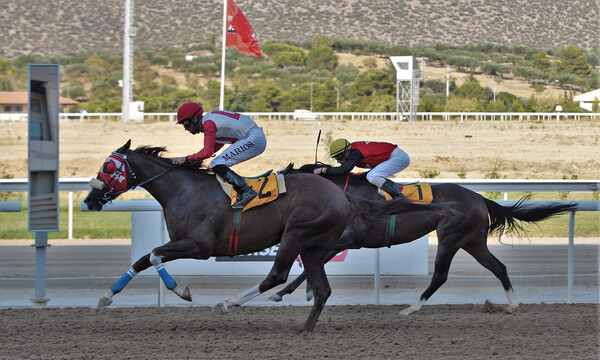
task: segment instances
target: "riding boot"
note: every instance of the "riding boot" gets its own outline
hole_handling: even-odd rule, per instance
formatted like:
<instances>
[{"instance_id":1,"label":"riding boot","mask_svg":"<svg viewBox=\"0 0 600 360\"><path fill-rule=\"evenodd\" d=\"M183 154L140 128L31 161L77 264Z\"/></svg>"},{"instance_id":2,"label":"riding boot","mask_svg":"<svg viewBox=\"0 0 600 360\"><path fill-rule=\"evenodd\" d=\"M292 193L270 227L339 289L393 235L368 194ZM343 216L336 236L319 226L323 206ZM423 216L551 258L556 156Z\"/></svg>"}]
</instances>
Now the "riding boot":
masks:
<instances>
[{"instance_id":1,"label":"riding boot","mask_svg":"<svg viewBox=\"0 0 600 360\"><path fill-rule=\"evenodd\" d=\"M406 198L399 190L391 180L387 179L386 179L384 183L381 187L381 189L389 194L392 198L396 198L397 197L406 199Z\"/></svg>"},{"instance_id":2,"label":"riding boot","mask_svg":"<svg viewBox=\"0 0 600 360\"><path fill-rule=\"evenodd\" d=\"M232 205L232 209L241 209L248 203L258 195L250 186L248 186L244 179L230 169L229 169L224 178L224 180L231 184L237 193L236 203Z\"/></svg>"}]
</instances>

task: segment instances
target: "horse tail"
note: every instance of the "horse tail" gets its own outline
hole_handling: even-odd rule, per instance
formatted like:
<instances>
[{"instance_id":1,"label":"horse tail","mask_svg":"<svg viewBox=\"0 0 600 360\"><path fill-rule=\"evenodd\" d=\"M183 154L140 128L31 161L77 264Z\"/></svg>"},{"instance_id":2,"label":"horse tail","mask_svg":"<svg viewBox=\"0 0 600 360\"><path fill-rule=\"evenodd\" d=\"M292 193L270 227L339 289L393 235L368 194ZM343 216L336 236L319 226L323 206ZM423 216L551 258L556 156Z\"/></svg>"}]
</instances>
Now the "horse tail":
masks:
<instances>
[{"instance_id":1,"label":"horse tail","mask_svg":"<svg viewBox=\"0 0 600 360\"><path fill-rule=\"evenodd\" d=\"M431 203L425 204L411 201L404 198L397 198L387 201L379 201L367 199L345 192L346 197L349 201L351 207L355 216L357 216L369 223L374 223L381 220L382 217L386 217L390 215L422 211L432 211L441 216L449 216L456 215L456 212L444 205Z\"/></svg>"},{"instance_id":2,"label":"horse tail","mask_svg":"<svg viewBox=\"0 0 600 360\"><path fill-rule=\"evenodd\" d=\"M575 203L564 204L552 203L540 205L527 205L523 202L528 198L522 198L515 204L511 206L503 206L482 196L488 209L489 221L488 234L495 232L501 233L506 232L512 232L519 233L524 232L524 228L517 220L525 222L537 222L565 212L573 211L576 207Z\"/></svg>"}]
</instances>

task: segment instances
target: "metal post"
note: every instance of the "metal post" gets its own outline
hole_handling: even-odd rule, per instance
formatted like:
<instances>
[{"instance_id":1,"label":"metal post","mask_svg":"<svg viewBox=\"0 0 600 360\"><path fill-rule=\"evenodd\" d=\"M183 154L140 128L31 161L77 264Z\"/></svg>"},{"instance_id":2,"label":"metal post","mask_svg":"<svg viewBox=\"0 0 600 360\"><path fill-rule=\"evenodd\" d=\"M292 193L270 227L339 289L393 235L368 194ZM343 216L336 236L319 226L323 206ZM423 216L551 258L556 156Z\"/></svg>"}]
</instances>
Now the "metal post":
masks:
<instances>
[{"instance_id":1,"label":"metal post","mask_svg":"<svg viewBox=\"0 0 600 360\"><path fill-rule=\"evenodd\" d=\"M71 190L69 193L68 218L68 240L73 239L73 193Z\"/></svg>"},{"instance_id":2,"label":"metal post","mask_svg":"<svg viewBox=\"0 0 600 360\"><path fill-rule=\"evenodd\" d=\"M49 300L46 296L45 289L46 291L46 247L51 246L47 244L48 236L48 232L35 232L35 245L31 245L35 247L36 264L35 279L35 298L31 299L34 308L39 308L46 307Z\"/></svg>"},{"instance_id":3,"label":"metal post","mask_svg":"<svg viewBox=\"0 0 600 360\"><path fill-rule=\"evenodd\" d=\"M573 284L574 276L573 272L574 264L574 231L575 211L570 211L569 230L569 234L568 257L568 282L567 303L573 303Z\"/></svg>"},{"instance_id":4,"label":"metal post","mask_svg":"<svg viewBox=\"0 0 600 360\"><path fill-rule=\"evenodd\" d=\"M374 284L375 298L374 303L377 305L381 304L380 303L380 250L378 247L375 251L375 261L374 280Z\"/></svg>"}]
</instances>

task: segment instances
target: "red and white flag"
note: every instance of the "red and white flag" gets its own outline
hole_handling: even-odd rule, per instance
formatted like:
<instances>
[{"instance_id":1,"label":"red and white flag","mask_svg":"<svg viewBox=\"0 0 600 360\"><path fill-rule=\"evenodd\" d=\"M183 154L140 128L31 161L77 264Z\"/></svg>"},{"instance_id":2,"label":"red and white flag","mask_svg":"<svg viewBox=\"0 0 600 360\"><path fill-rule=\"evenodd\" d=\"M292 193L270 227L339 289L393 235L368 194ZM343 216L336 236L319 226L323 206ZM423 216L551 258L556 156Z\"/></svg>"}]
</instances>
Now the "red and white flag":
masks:
<instances>
[{"instance_id":1,"label":"red and white flag","mask_svg":"<svg viewBox=\"0 0 600 360\"><path fill-rule=\"evenodd\" d=\"M226 46L230 47L234 47L243 52L256 56L261 56L261 52L257 40L256 35L254 31L244 15L237 5L233 0L227 0L227 23Z\"/></svg>"}]
</instances>

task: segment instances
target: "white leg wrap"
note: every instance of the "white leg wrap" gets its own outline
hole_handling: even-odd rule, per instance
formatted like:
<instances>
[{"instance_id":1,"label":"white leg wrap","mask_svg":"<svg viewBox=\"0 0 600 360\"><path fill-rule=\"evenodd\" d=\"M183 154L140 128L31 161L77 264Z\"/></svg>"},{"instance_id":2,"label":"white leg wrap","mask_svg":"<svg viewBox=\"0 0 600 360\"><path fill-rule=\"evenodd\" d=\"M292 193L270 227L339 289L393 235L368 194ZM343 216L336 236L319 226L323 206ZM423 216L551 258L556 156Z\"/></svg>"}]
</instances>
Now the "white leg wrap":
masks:
<instances>
[{"instance_id":1,"label":"white leg wrap","mask_svg":"<svg viewBox=\"0 0 600 360\"><path fill-rule=\"evenodd\" d=\"M421 307L425 304L426 300L422 299L424 300L420 300L414 303L407 308L401 311L400 314L404 315L408 315L414 312L415 312L419 311Z\"/></svg>"},{"instance_id":2,"label":"white leg wrap","mask_svg":"<svg viewBox=\"0 0 600 360\"><path fill-rule=\"evenodd\" d=\"M239 306L259 295L260 295L259 286L260 285L255 285L255 286L245 291L226 301L230 306Z\"/></svg>"},{"instance_id":3,"label":"white leg wrap","mask_svg":"<svg viewBox=\"0 0 600 360\"><path fill-rule=\"evenodd\" d=\"M162 256L156 256L152 251L150 254L149 261L153 264L151 265L156 266L162 262Z\"/></svg>"},{"instance_id":4,"label":"white leg wrap","mask_svg":"<svg viewBox=\"0 0 600 360\"><path fill-rule=\"evenodd\" d=\"M219 304L225 311L223 312L227 312L227 309L231 306L239 306L259 295L260 296L259 285L255 285L255 286L237 295L232 298L225 301Z\"/></svg>"},{"instance_id":5,"label":"white leg wrap","mask_svg":"<svg viewBox=\"0 0 600 360\"><path fill-rule=\"evenodd\" d=\"M180 297L183 297L184 295L185 288L180 287L182 286L177 285L172 291Z\"/></svg>"},{"instance_id":6,"label":"white leg wrap","mask_svg":"<svg viewBox=\"0 0 600 360\"><path fill-rule=\"evenodd\" d=\"M505 292L508 300L509 306L509 311L511 311L517 308L519 304L518 303L514 294L514 292L511 288L511 290Z\"/></svg>"}]
</instances>

